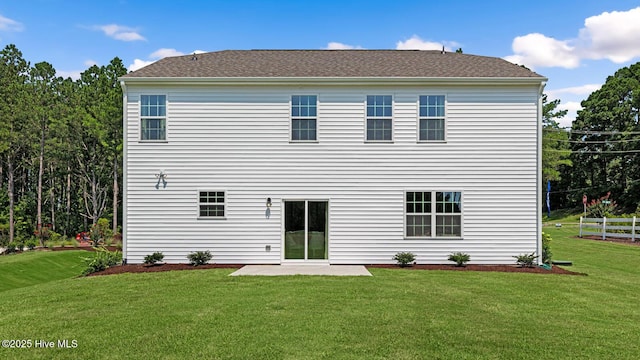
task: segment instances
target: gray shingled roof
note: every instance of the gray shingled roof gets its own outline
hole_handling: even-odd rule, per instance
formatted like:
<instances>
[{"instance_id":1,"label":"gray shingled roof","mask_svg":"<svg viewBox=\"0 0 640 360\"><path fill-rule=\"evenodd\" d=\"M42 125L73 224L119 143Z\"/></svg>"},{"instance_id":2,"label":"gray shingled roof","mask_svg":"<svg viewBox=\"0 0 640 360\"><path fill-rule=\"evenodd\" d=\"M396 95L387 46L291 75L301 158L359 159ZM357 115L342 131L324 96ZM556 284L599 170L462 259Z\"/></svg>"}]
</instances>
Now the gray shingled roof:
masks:
<instances>
[{"instance_id":1,"label":"gray shingled roof","mask_svg":"<svg viewBox=\"0 0 640 360\"><path fill-rule=\"evenodd\" d=\"M335 77L376 78L380 77L469 78L537 78L544 79L541 75L499 58L437 51L397 50L229 50L199 54L165 58L138 70L127 74L122 78L151 78L155 77L174 78L204 78L303 77Z\"/></svg>"}]
</instances>

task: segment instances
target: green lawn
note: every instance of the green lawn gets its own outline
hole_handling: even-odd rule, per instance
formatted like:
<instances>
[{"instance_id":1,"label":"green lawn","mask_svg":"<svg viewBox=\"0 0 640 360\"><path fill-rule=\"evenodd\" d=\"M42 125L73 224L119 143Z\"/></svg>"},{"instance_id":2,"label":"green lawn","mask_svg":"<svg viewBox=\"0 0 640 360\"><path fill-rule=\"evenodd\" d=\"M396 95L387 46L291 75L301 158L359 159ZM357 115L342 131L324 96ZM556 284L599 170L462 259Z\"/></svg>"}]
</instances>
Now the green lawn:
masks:
<instances>
[{"instance_id":1,"label":"green lawn","mask_svg":"<svg viewBox=\"0 0 640 360\"><path fill-rule=\"evenodd\" d=\"M77 349L0 349L0 358L48 359L55 358L112 359L150 358L171 359L213 358L230 359L515 359L637 359L640 352L639 260L640 248L571 238L577 228L546 228L554 236L552 247L556 258L575 261L572 270L586 272L589 276L542 275L536 274L372 269L373 277L229 277L230 269L123 275L69 279L5 291L0 299L0 337L4 339L77 340Z\"/></svg>"},{"instance_id":2,"label":"green lawn","mask_svg":"<svg viewBox=\"0 0 640 360\"><path fill-rule=\"evenodd\" d=\"M38 251L29 251L19 254L4 255L0 256L0 292L7 290L18 288L79 276L84 268L84 264L81 258L92 256L86 251L72 250L70 251L58 251L54 252Z\"/></svg>"}]
</instances>

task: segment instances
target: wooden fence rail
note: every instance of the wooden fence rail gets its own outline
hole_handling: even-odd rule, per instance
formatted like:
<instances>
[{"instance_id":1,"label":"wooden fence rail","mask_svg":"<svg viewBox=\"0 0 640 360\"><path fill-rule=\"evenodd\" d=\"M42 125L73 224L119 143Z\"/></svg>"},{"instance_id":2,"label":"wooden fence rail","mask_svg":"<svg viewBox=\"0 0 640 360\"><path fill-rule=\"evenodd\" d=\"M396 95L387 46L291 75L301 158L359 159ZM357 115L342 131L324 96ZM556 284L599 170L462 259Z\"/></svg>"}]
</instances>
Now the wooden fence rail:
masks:
<instances>
[{"instance_id":1,"label":"wooden fence rail","mask_svg":"<svg viewBox=\"0 0 640 360\"><path fill-rule=\"evenodd\" d=\"M601 236L604 241L607 237L630 238L635 242L639 235L635 232L640 230L636 225L637 221L635 216L632 218L588 218L580 217L580 238L584 235L590 235Z\"/></svg>"}]
</instances>

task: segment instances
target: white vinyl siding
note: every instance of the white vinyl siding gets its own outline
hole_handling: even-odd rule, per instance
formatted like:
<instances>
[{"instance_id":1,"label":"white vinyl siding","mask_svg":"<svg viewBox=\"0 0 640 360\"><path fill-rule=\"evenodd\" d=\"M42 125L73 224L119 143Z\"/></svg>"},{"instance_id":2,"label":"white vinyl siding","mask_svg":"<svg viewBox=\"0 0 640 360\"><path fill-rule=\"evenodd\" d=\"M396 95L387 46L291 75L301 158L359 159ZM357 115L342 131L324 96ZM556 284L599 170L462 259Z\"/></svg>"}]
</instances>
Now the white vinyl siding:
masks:
<instances>
[{"instance_id":1,"label":"white vinyl siding","mask_svg":"<svg viewBox=\"0 0 640 360\"><path fill-rule=\"evenodd\" d=\"M126 98L126 225L126 256L131 263L141 263L145 255L162 250L168 263L186 262L186 254L198 250L211 250L216 263L280 264L283 239L283 199L325 199L329 201L329 262L335 264L393 263L392 256L401 250L416 253L418 263L446 263L450 252L463 251L470 254L474 263L514 263L512 256L535 251L537 238L536 151L538 86L495 86L357 87L324 86L305 90L317 94L317 105L322 117L316 126L322 140L310 147L292 145L290 136L291 96L299 93L298 86L157 86L128 84ZM463 233L461 238L433 238L422 240L405 238L405 191L463 191ZM164 144L140 142L140 95L165 93L170 107L170 141ZM447 142L432 142L427 146L417 142L418 97L426 93L446 95ZM366 97L370 94L393 94L393 143L365 143ZM200 221L196 218L198 189L209 190L225 189L225 221ZM168 175L166 187L155 188L160 168ZM266 209L265 200L272 198L272 208Z\"/></svg>"}]
</instances>

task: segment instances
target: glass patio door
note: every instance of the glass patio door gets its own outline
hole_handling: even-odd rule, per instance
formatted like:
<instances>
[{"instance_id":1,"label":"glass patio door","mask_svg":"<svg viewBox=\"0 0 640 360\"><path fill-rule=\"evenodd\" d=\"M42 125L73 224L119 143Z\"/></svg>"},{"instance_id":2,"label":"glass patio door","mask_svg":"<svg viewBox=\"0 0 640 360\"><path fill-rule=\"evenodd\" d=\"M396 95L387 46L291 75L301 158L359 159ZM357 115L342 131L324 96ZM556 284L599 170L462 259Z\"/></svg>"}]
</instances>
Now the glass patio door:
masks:
<instances>
[{"instance_id":1,"label":"glass patio door","mask_svg":"<svg viewBox=\"0 0 640 360\"><path fill-rule=\"evenodd\" d=\"M284 255L285 260L324 260L328 259L328 201L306 201L284 201L285 232Z\"/></svg>"}]
</instances>

